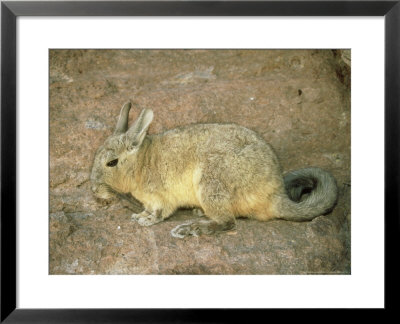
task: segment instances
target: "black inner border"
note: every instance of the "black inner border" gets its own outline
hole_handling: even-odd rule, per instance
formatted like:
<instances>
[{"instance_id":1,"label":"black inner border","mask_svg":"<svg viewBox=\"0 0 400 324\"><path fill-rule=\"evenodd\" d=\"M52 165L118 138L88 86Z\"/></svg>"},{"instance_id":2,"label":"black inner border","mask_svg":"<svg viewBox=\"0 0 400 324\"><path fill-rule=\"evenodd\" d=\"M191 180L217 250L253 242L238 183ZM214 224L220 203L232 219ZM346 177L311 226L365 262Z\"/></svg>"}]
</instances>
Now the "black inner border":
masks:
<instances>
[{"instance_id":1,"label":"black inner border","mask_svg":"<svg viewBox=\"0 0 400 324\"><path fill-rule=\"evenodd\" d=\"M16 309L16 134L16 17L21 16L385 16L385 190L385 312L396 309L395 297L399 281L395 262L399 254L397 249L400 225L399 214L399 160L400 150L399 143L400 65L400 0L394 1L195 1L176 1L128 2L124 1L48 2L17 2L5 1L1 3L1 242L1 296L1 307L0 322L12 323L203 323L262 322L274 319L265 317L267 313L277 310L257 309L209 309L205 310L185 309L57 309ZM304 314L305 318L317 316L314 309L312 314ZM371 200L374 196L374 188L371 188ZM364 293L369 293L367 281ZM192 291L184 292L190 298ZM382 311L378 310L380 316Z\"/></svg>"}]
</instances>

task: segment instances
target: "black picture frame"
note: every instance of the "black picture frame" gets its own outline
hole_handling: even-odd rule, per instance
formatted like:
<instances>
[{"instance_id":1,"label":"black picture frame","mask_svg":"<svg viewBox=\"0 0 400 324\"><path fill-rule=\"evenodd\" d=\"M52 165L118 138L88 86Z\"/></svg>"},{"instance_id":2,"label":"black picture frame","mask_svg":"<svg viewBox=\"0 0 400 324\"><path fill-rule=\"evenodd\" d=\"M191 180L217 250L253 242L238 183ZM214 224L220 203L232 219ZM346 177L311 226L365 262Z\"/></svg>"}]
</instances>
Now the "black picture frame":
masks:
<instances>
[{"instance_id":1,"label":"black picture frame","mask_svg":"<svg viewBox=\"0 0 400 324\"><path fill-rule=\"evenodd\" d=\"M16 289L16 175L16 134L16 48L17 40L16 19L20 16L384 16L385 22L385 194L385 310L393 310L397 307L394 296L399 282L396 268L392 264L398 256L399 218L399 149L400 57L400 0L394 1L149 1L120 2L114 1L66 2L62 1L22 2L5 1L1 3L1 318L1 322L10 323L132 323L158 322L162 323L237 322L243 315L248 318L262 318L268 310L220 309L209 310L179 309L16 309L17 294ZM372 196L374 188L370 188Z\"/></svg>"}]
</instances>

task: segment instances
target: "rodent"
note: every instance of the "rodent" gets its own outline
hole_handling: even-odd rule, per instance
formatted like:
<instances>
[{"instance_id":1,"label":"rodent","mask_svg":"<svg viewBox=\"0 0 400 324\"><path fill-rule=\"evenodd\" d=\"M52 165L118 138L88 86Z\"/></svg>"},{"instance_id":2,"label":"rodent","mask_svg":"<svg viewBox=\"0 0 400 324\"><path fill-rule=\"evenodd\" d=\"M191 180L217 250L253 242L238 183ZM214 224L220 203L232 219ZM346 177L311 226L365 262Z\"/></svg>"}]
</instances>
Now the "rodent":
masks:
<instances>
[{"instance_id":1,"label":"rodent","mask_svg":"<svg viewBox=\"0 0 400 324\"><path fill-rule=\"evenodd\" d=\"M335 178L328 172L314 167L292 171L283 178L277 157L270 145L265 142L263 138L253 131L235 124L193 124L172 129L162 133L149 135L147 131L154 115L151 109L143 109L134 124L128 129L128 119L131 102L127 102L123 106L114 132L96 152L90 178L94 195L107 199L115 193L129 193L144 204L144 211L131 217L143 226L149 226L165 220L181 207L191 207L197 209L207 217L201 217L176 227L170 232L173 236L181 238L190 235L213 234L234 229L236 217L246 217L264 221L275 219L283 219L293 221L307 221L332 210L337 200L337 187Z\"/></svg>"}]
</instances>

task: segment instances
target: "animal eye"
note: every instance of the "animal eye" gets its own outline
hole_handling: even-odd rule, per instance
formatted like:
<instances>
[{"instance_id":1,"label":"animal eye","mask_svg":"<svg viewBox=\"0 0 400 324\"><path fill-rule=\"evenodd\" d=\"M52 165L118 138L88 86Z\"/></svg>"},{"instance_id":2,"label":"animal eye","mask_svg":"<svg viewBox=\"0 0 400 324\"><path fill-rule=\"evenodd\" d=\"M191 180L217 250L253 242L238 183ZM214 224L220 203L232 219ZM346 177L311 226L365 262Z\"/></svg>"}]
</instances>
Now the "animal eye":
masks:
<instances>
[{"instance_id":1,"label":"animal eye","mask_svg":"<svg viewBox=\"0 0 400 324\"><path fill-rule=\"evenodd\" d=\"M117 165L118 163L118 159L116 159L109 161L106 165L106 166L111 167L113 167Z\"/></svg>"}]
</instances>

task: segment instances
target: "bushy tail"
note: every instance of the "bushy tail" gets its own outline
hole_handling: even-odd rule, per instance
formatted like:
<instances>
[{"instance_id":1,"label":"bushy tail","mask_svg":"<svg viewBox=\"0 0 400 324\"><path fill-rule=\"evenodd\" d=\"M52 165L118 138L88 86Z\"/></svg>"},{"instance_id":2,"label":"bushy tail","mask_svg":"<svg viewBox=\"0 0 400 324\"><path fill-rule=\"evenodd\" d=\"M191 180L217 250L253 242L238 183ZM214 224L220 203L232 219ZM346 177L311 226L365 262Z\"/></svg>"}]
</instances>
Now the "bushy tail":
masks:
<instances>
[{"instance_id":1,"label":"bushy tail","mask_svg":"<svg viewBox=\"0 0 400 324\"><path fill-rule=\"evenodd\" d=\"M325 214L333 208L337 200L337 195L338 191L336 181L332 175L328 172L319 168L312 167L289 172L284 178L287 195L283 195L278 198L277 207L279 211L279 218L287 220L298 221L306 221L311 220L317 216Z\"/></svg>"}]
</instances>

